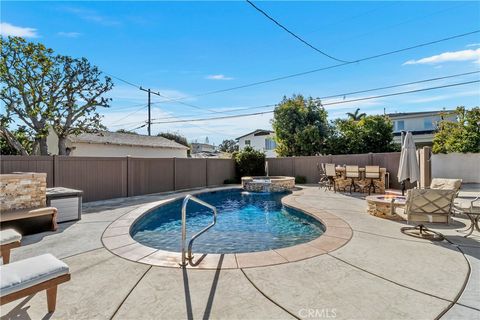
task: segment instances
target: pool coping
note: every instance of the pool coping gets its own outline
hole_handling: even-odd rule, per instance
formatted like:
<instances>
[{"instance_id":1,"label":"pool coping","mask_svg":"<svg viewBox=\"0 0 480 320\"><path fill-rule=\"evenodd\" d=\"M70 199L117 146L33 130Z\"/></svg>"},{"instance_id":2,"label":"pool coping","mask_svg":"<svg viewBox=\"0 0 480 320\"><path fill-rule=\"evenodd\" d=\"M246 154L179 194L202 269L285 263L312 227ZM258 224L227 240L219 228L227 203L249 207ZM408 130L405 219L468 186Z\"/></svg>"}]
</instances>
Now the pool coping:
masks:
<instances>
[{"instance_id":1,"label":"pool coping","mask_svg":"<svg viewBox=\"0 0 480 320\"><path fill-rule=\"evenodd\" d=\"M347 222L331 213L320 210L301 203L295 199L302 195L302 189L300 188L282 198L282 204L302 212L320 221L325 227L325 232L320 236L309 242L293 246L265 251L245 253L217 254L211 254L193 253L194 257L185 268L191 269L233 269L263 267L293 262L307 259L322 255L338 249L348 243L352 237L353 231ZM161 206L185 197L185 192L170 196L171 197L143 205L123 215L111 223L104 231L101 238L104 247L112 253L120 257L134 262L161 267L180 268L181 253L162 250L146 246L133 239L130 235L130 228L140 218L151 211ZM242 188L240 187L221 187L196 190L188 193L194 195L206 192Z\"/></svg>"}]
</instances>

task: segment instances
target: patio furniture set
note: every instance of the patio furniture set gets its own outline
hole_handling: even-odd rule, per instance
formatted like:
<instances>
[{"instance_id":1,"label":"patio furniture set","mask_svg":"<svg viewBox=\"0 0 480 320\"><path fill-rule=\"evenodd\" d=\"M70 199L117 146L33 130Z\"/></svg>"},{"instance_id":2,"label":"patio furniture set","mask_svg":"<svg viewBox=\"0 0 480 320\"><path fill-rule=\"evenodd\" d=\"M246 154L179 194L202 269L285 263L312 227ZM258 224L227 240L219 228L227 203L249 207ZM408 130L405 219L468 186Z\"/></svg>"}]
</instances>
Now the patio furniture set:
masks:
<instances>
[{"instance_id":1,"label":"patio furniture set","mask_svg":"<svg viewBox=\"0 0 480 320\"><path fill-rule=\"evenodd\" d=\"M331 163L323 163L318 165L320 176L319 185L327 190L342 191L349 191L351 194L354 191L368 192L369 196L372 193L384 193L386 186L388 173L385 168L381 168L378 166L366 166L363 168L356 165L351 165L337 166Z\"/></svg>"}]
</instances>

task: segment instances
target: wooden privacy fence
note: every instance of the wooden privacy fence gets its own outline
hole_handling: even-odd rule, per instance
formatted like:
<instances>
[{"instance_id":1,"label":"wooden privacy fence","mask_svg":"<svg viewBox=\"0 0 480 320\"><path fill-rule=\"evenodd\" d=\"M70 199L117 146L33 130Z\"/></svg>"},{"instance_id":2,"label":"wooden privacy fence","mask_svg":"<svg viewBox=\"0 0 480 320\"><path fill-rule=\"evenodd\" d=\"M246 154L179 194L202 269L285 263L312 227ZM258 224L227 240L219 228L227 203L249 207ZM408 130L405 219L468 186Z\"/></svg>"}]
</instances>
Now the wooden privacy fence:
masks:
<instances>
[{"instance_id":1,"label":"wooden privacy fence","mask_svg":"<svg viewBox=\"0 0 480 320\"><path fill-rule=\"evenodd\" d=\"M25 172L42 172L47 173L47 187L65 187L83 190L84 194L83 198L85 202L171 191L200 187L220 185L227 179L232 179L235 175L234 161L230 159L200 159L178 158L144 158L122 157L80 157L58 156L1 156L0 173Z\"/></svg>"},{"instance_id":2,"label":"wooden privacy fence","mask_svg":"<svg viewBox=\"0 0 480 320\"><path fill-rule=\"evenodd\" d=\"M340 155L312 156L293 157L281 158L268 158L269 171L269 175L302 176L306 177L308 183L317 183L319 180L319 173L317 165L321 163L333 163L337 165L357 165L361 167L368 165L378 165L386 169L390 174L390 188L402 188L396 177L398 169L400 157L400 152L392 152L390 153L374 153L362 154Z\"/></svg>"}]
</instances>

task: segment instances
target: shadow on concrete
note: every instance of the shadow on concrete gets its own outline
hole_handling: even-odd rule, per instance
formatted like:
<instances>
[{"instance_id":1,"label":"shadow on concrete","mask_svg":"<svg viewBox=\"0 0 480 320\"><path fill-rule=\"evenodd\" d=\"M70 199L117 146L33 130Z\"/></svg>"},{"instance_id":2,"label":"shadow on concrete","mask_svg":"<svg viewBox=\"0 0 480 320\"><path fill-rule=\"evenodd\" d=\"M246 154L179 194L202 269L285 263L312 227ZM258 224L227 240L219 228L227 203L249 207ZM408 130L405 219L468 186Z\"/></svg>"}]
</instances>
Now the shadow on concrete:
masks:
<instances>
[{"instance_id":1,"label":"shadow on concrete","mask_svg":"<svg viewBox=\"0 0 480 320\"><path fill-rule=\"evenodd\" d=\"M224 258L224 254L221 254L219 259L214 277L212 283L210 290L202 319L209 319L211 312L219 279L220 274L223 263ZM185 268L182 269L184 286L185 298L186 310L187 320L193 320L193 314L191 298L189 282L188 275L189 269ZM191 266L196 266L200 264L203 259L208 255L204 253L194 264L190 263Z\"/></svg>"}]
</instances>

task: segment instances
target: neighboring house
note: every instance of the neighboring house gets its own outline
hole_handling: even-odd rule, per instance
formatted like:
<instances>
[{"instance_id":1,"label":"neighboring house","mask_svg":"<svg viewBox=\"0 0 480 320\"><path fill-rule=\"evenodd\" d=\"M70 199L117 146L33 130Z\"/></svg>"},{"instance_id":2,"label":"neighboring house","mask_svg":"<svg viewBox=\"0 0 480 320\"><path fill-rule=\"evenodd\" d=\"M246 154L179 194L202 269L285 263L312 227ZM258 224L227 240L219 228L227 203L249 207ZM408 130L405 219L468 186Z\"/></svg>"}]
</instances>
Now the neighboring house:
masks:
<instances>
[{"instance_id":1,"label":"neighboring house","mask_svg":"<svg viewBox=\"0 0 480 320\"><path fill-rule=\"evenodd\" d=\"M274 131L258 129L235 139L239 142L239 149L242 150L247 146L251 146L253 149L264 152L267 157L276 157L277 155L275 151L276 144L274 138Z\"/></svg>"},{"instance_id":2,"label":"neighboring house","mask_svg":"<svg viewBox=\"0 0 480 320\"><path fill-rule=\"evenodd\" d=\"M191 154L204 153L214 153L215 151L215 146L209 144L203 143L191 143Z\"/></svg>"},{"instance_id":3,"label":"neighboring house","mask_svg":"<svg viewBox=\"0 0 480 320\"><path fill-rule=\"evenodd\" d=\"M404 132L408 131L412 132L417 147L428 146L432 146L433 138L438 124L442 119L454 121L458 121L453 110L441 110L437 111L418 112L402 113L397 113L387 114L393 122L394 128L394 141L401 144L401 132L404 131Z\"/></svg>"},{"instance_id":4,"label":"neighboring house","mask_svg":"<svg viewBox=\"0 0 480 320\"><path fill-rule=\"evenodd\" d=\"M128 156L137 157L160 158L168 158L172 157L183 158L187 158L187 151L189 148L176 142L163 137L111 132L100 132L98 133L84 133L77 135L72 135L67 138L67 144L69 155L74 156L118 157ZM54 132L50 130L47 140L48 150L50 154L58 154L58 138Z\"/></svg>"}]
</instances>

